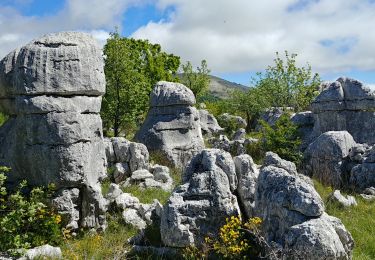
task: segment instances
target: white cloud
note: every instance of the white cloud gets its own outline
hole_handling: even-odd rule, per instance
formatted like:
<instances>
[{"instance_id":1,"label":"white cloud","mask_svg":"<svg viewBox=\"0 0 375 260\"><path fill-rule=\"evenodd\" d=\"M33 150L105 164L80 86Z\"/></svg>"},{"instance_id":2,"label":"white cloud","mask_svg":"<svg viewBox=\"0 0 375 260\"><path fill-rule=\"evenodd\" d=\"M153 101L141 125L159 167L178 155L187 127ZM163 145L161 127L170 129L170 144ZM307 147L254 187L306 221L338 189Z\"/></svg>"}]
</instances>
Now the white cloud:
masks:
<instances>
[{"instance_id":1,"label":"white cloud","mask_svg":"<svg viewBox=\"0 0 375 260\"><path fill-rule=\"evenodd\" d=\"M33 39L48 33L67 30L83 31L91 33L102 45L109 36L109 31L113 31L114 27L121 24L124 12L131 6L144 4L151 0L89 0L66 0L64 7L57 13L42 17L34 16L25 16L13 8L6 6L7 2L0 2L0 57L2 57L17 47L21 46ZM27 3L32 0L17 0Z\"/></svg>"},{"instance_id":2,"label":"white cloud","mask_svg":"<svg viewBox=\"0 0 375 260\"><path fill-rule=\"evenodd\" d=\"M312 66L314 70L325 73L342 72L353 69L364 70L375 70L375 34L372 33L375 22L375 3L368 0L312 0L308 1L296 0L265 0L261 1L251 0L208 0L204 1L196 0L159 0L157 4L161 8L174 7L174 11L170 18L165 21L151 22L137 30L132 36L139 38L146 38L159 43L168 51L179 55L185 60L189 60L198 65L201 59L207 59L209 65L215 73L230 72L259 71L271 64L276 51L282 52L286 50L299 54L298 60L302 65L308 61Z\"/></svg>"}]
</instances>

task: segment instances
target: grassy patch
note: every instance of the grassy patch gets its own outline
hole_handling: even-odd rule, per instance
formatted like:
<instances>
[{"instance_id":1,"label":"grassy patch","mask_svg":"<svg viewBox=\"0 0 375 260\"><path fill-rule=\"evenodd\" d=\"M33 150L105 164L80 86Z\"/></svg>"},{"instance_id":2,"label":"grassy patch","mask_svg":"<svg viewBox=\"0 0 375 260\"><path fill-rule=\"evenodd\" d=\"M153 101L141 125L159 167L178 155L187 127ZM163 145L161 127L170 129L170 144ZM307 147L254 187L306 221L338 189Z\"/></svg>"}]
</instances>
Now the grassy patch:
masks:
<instances>
[{"instance_id":1,"label":"grassy patch","mask_svg":"<svg viewBox=\"0 0 375 260\"><path fill-rule=\"evenodd\" d=\"M334 190L330 187L324 186L318 182L314 181L316 189L323 199L326 205L326 209L327 213L340 219L353 236L355 243L353 258L362 260L366 259L375 259L375 202L368 202L358 195L355 195L358 205L354 207L344 208L334 203L327 201L328 196Z\"/></svg>"},{"instance_id":2,"label":"grassy patch","mask_svg":"<svg viewBox=\"0 0 375 260\"><path fill-rule=\"evenodd\" d=\"M92 234L86 233L75 238L66 240L66 243L62 247L63 255L63 259L126 259L126 253L132 248L126 241L137 233L136 229L123 223L120 215L116 216L109 216L109 224L107 230L101 234Z\"/></svg>"},{"instance_id":3,"label":"grassy patch","mask_svg":"<svg viewBox=\"0 0 375 260\"><path fill-rule=\"evenodd\" d=\"M3 113L0 112L0 126L1 126L8 120L8 116Z\"/></svg>"},{"instance_id":4,"label":"grassy patch","mask_svg":"<svg viewBox=\"0 0 375 260\"><path fill-rule=\"evenodd\" d=\"M161 204L165 204L166 200L167 201L171 194L171 192L168 192L161 189L153 188L144 189L138 186L134 185L132 185L132 186L124 188L123 189L124 192L129 193L136 197L140 200L141 203L149 204L153 202L154 199L158 199Z\"/></svg>"}]
</instances>

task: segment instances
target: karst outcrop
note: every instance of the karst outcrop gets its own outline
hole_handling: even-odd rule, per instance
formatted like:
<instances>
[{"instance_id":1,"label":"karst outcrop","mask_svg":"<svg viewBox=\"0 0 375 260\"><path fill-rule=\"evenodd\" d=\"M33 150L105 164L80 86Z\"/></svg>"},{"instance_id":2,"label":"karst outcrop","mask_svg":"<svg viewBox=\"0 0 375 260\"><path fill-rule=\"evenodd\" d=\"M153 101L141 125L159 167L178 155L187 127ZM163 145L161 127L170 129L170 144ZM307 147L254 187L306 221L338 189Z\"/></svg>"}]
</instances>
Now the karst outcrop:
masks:
<instances>
[{"instance_id":1,"label":"karst outcrop","mask_svg":"<svg viewBox=\"0 0 375 260\"><path fill-rule=\"evenodd\" d=\"M99 181L105 174L105 151L103 143L102 122L99 114L102 96L105 92L105 78L103 68L103 61L101 49L93 38L87 34L76 32L63 32L54 34L50 34L35 40L20 48L13 51L0 61L0 109L10 115L10 119L0 129L0 165L8 166L13 170L9 178L10 182L16 184L25 179L33 186L47 185L51 183L55 183L58 194L54 201L59 212L63 213L67 223L71 228L86 227L105 227L105 203L102 197Z\"/></svg>"},{"instance_id":2,"label":"karst outcrop","mask_svg":"<svg viewBox=\"0 0 375 260\"><path fill-rule=\"evenodd\" d=\"M191 158L201 150L204 146L200 123L199 114L198 110L193 106L196 102L195 97L192 91L180 83L176 83L161 81L156 84L153 89L150 96L150 109L144 122L136 136L137 140L146 145L150 152L162 152L173 165L177 167L182 168L187 165Z\"/></svg>"}]
</instances>

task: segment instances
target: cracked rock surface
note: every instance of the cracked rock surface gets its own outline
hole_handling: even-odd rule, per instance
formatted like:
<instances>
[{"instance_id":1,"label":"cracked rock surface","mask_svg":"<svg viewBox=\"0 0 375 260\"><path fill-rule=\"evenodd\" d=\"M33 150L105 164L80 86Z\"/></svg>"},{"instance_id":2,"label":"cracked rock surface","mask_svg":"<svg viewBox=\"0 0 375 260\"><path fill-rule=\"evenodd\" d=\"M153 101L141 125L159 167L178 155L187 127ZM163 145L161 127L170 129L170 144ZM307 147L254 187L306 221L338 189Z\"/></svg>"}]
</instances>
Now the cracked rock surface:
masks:
<instances>
[{"instance_id":1,"label":"cracked rock surface","mask_svg":"<svg viewBox=\"0 0 375 260\"><path fill-rule=\"evenodd\" d=\"M7 55L0 63L0 110L12 116L0 129L0 164L8 166L13 170L9 178L10 182L16 184L21 180L26 179L29 184L36 186L45 186L53 182L58 190L56 201L71 228L83 227L98 228L105 228L105 203L102 197L99 181L105 174L105 167L106 161L102 130L102 122L100 116L101 97L105 91L105 81L102 56L100 48L92 37L85 33L73 32L63 32L54 34L49 34L31 42Z\"/></svg>"},{"instance_id":2,"label":"cracked rock surface","mask_svg":"<svg viewBox=\"0 0 375 260\"><path fill-rule=\"evenodd\" d=\"M198 110L193 106L196 102L193 92L182 84L162 81L157 83L154 87L150 97L150 108L145 121L135 138L140 142L146 145L149 151L156 151L164 153L169 161L176 167L182 168L188 164L191 158L201 150L204 146L200 123L199 114Z\"/></svg>"}]
</instances>

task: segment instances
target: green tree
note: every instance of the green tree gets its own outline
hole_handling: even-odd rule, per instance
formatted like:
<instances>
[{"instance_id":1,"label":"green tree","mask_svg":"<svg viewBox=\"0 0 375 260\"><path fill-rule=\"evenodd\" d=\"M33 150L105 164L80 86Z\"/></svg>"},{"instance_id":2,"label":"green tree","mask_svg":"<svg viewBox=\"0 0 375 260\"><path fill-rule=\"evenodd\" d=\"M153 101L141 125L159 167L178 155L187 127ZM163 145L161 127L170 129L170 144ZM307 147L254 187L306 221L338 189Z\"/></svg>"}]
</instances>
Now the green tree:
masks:
<instances>
[{"instance_id":1,"label":"green tree","mask_svg":"<svg viewBox=\"0 0 375 260\"><path fill-rule=\"evenodd\" d=\"M210 79L209 75L210 71L208 68L206 60L202 60L201 62L201 66L197 68L195 72L193 69L192 65L189 60L188 62L187 60L186 64L182 64L182 71L183 73L181 77L181 83L182 83L191 89L195 96L198 98L204 95L207 91L209 86L210 80Z\"/></svg>"},{"instance_id":2,"label":"green tree","mask_svg":"<svg viewBox=\"0 0 375 260\"><path fill-rule=\"evenodd\" d=\"M285 50L285 60L280 57L278 52L276 52L276 57L274 60L274 66L268 66L264 74L260 73L257 74L258 78L253 80L255 87L262 89L272 107L292 107L296 112L307 109L309 105L318 93L318 88L321 82L319 75L317 73L313 74L310 65L308 64L304 67L298 67L296 64L296 60L297 54L290 54Z\"/></svg>"},{"instance_id":3,"label":"green tree","mask_svg":"<svg viewBox=\"0 0 375 260\"><path fill-rule=\"evenodd\" d=\"M233 92L229 101L231 104L231 112L246 117L248 125L247 131L254 127L261 114L269 107L292 107L295 112L301 111L307 109L309 105L318 93L318 87L321 81L318 74L312 74L311 66L308 63L306 67L297 67L296 62L296 54L289 55L285 50L285 61L276 53L275 65L268 67L264 73L257 73L257 77L252 79L252 86L246 92L237 91Z\"/></svg>"},{"instance_id":4,"label":"green tree","mask_svg":"<svg viewBox=\"0 0 375 260\"><path fill-rule=\"evenodd\" d=\"M159 80L176 81L175 75L180 64L179 57L172 54L168 54L162 51L160 45L150 43L146 40L138 40L121 37L118 32L113 32L104 47L105 60L106 92L103 101L101 114L103 119L104 129L108 130L113 129L113 135L118 136L126 129L132 129L142 122L149 105L149 95L154 84ZM129 134L130 130L125 133Z\"/></svg>"}]
</instances>

